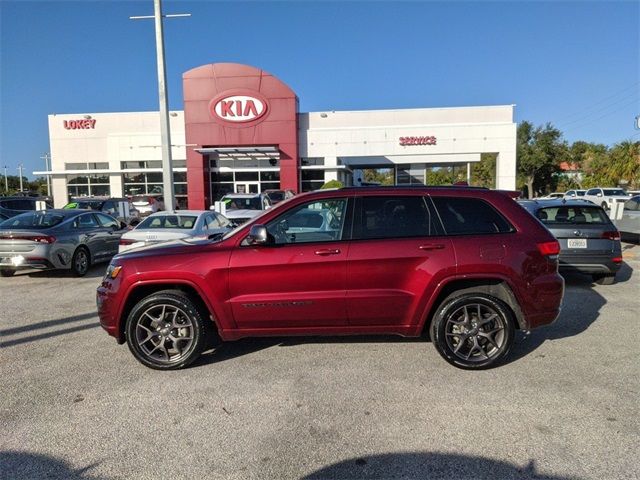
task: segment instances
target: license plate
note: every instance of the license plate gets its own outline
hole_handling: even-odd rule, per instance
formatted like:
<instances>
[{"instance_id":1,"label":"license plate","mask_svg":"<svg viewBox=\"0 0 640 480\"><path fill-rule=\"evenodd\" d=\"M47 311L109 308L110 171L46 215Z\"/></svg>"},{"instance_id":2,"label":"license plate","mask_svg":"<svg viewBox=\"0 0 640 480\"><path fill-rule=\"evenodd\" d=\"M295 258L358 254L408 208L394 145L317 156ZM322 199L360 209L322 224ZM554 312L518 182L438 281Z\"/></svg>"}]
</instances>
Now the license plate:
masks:
<instances>
[{"instance_id":1,"label":"license plate","mask_svg":"<svg viewBox=\"0 0 640 480\"><path fill-rule=\"evenodd\" d=\"M585 239L568 239L568 248L587 248L587 240Z\"/></svg>"},{"instance_id":2,"label":"license plate","mask_svg":"<svg viewBox=\"0 0 640 480\"><path fill-rule=\"evenodd\" d=\"M4 257L0 258L0 265L5 265L18 266L22 264L24 262L25 258L21 255L15 255L17 256L8 257Z\"/></svg>"}]
</instances>

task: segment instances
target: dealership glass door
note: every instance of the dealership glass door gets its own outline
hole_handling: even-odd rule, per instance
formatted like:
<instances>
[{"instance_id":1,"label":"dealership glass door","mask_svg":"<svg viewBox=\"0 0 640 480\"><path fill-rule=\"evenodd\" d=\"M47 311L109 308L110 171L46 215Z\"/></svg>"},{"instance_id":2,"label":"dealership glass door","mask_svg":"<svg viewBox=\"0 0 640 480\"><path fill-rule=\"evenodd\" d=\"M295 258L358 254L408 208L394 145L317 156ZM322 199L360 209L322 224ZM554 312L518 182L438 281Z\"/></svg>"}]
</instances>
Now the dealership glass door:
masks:
<instances>
[{"instance_id":1,"label":"dealership glass door","mask_svg":"<svg viewBox=\"0 0 640 480\"><path fill-rule=\"evenodd\" d=\"M260 193L260 182L235 182L235 193Z\"/></svg>"}]
</instances>

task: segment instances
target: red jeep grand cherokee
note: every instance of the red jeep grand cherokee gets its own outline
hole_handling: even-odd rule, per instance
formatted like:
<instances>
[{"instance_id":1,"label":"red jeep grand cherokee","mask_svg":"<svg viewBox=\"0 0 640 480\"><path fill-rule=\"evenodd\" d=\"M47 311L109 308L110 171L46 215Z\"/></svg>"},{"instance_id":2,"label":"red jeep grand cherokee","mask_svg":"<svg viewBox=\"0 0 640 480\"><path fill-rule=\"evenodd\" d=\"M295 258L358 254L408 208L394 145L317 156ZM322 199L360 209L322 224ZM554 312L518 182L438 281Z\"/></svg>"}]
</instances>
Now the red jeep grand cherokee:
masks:
<instances>
[{"instance_id":1,"label":"red jeep grand cherokee","mask_svg":"<svg viewBox=\"0 0 640 480\"><path fill-rule=\"evenodd\" d=\"M392 334L414 337L429 334L439 353L457 368L478 369L494 366L504 359L513 344L515 329L526 330L553 322L559 312L565 283L558 273L559 244L546 228L504 192L470 187L373 187L317 191L292 198L220 238L195 241L180 240L134 250L114 257L96 294L101 326L120 343L127 342L133 355L144 365L158 369L177 369L192 363L213 339L228 341L251 336Z\"/></svg>"}]
</instances>

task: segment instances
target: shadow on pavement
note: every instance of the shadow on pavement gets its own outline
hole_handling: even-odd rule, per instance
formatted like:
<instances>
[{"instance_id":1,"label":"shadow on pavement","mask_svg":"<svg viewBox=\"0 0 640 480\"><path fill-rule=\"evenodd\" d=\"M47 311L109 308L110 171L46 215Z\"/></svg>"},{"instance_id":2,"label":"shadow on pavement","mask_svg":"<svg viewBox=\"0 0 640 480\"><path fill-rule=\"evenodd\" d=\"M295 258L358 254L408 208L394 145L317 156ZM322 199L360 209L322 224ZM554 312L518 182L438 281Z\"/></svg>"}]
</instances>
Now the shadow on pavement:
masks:
<instances>
[{"instance_id":1,"label":"shadow on pavement","mask_svg":"<svg viewBox=\"0 0 640 480\"><path fill-rule=\"evenodd\" d=\"M511 354L507 359L508 364L530 354L547 340L555 340L575 336L587 330L600 317L600 311L607 301L599 292L600 288L604 289L615 288L615 284L611 286L594 286L591 276L578 273L564 273L565 283L565 293L559 318L551 325L532 330L528 335L520 334L518 335ZM633 268L624 262L616 276L616 283L626 282L632 278Z\"/></svg>"},{"instance_id":2,"label":"shadow on pavement","mask_svg":"<svg viewBox=\"0 0 640 480\"><path fill-rule=\"evenodd\" d=\"M301 480L355 480L397 478L412 480L510 480L562 480L577 479L578 477L548 475L537 472L533 460L527 466L521 466L508 462L475 456L456 454L421 452L403 452L361 457L347 460L328 466L302 477Z\"/></svg>"},{"instance_id":3,"label":"shadow on pavement","mask_svg":"<svg viewBox=\"0 0 640 480\"><path fill-rule=\"evenodd\" d=\"M74 278L75 276L71 270L37 270L31 269L16 272L15 276L22 276L20 275L28 276L32 278L61 278L70 277ZM103 262L92 266L90 268L85 276L76 278L102 278L105 274L108 263Z\"/></svg>"},{"instance_id":4,"label":"shadow on pavement","mask_svg":"<svg viewBox=\"0 0 640 480\"><path fill-rule=\"evenodd\" d=\"M99 322L93 321L72 327L36 334L5 340L7 336L15 335L27 332L33 332L52 327L85 320L94 319L98 316L96 312L82 314L54 320L50 320L22 326L0 330L0 338L4 339L0 343L0 347L4 348L63 335L75 332L99 327Z\"/></svg>"},{"instance_id":5,"label":"shadow on pavement","mask_svg":"<svg viewBox=\"0 0 640 480\"><path fill-rule=\"evenodd\" d=\"M0 452L0 464L2 467L2 478L17 480L49 479L80 480L107 480L107 477L102 477L91 475L88 472L98 464L93 464L79 469L75 469L66 462L49 456L25 452L11 451Z\"/></svg>"}]
</instances>

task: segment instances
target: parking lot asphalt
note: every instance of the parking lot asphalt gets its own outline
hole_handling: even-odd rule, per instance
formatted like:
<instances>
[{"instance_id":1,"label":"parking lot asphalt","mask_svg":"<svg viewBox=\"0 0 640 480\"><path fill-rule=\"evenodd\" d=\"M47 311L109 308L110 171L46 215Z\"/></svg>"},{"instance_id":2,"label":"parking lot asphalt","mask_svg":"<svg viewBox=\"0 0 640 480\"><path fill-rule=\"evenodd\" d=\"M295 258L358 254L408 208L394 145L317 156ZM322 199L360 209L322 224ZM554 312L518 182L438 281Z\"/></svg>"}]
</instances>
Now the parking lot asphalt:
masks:
<instances>
[{"instance_id":1,"label":"parking lot asphalt","mask_svg":"<svg viewBox=\"0 0 640 480\"><path fill-rule=\"evenodd\" d=\"M555 324L520 336L507 365L483 372L460 371L442 360L428 341L390 337L247 339L225 345L209 353L188 370L157 372L138 364L125 346L119 346L98 325L94 294L106 265L94 267L84 279L57 272L21 273L12 278L0 278L0 478L121 479L187 478L240 479L371 479L376 478L442 479L607 479L638 478L639 412L639 378L640 246L624 244L625 264L614 286L593 285L587 276L569 275L562 314Z\"/></svg>"}]
</instances>

